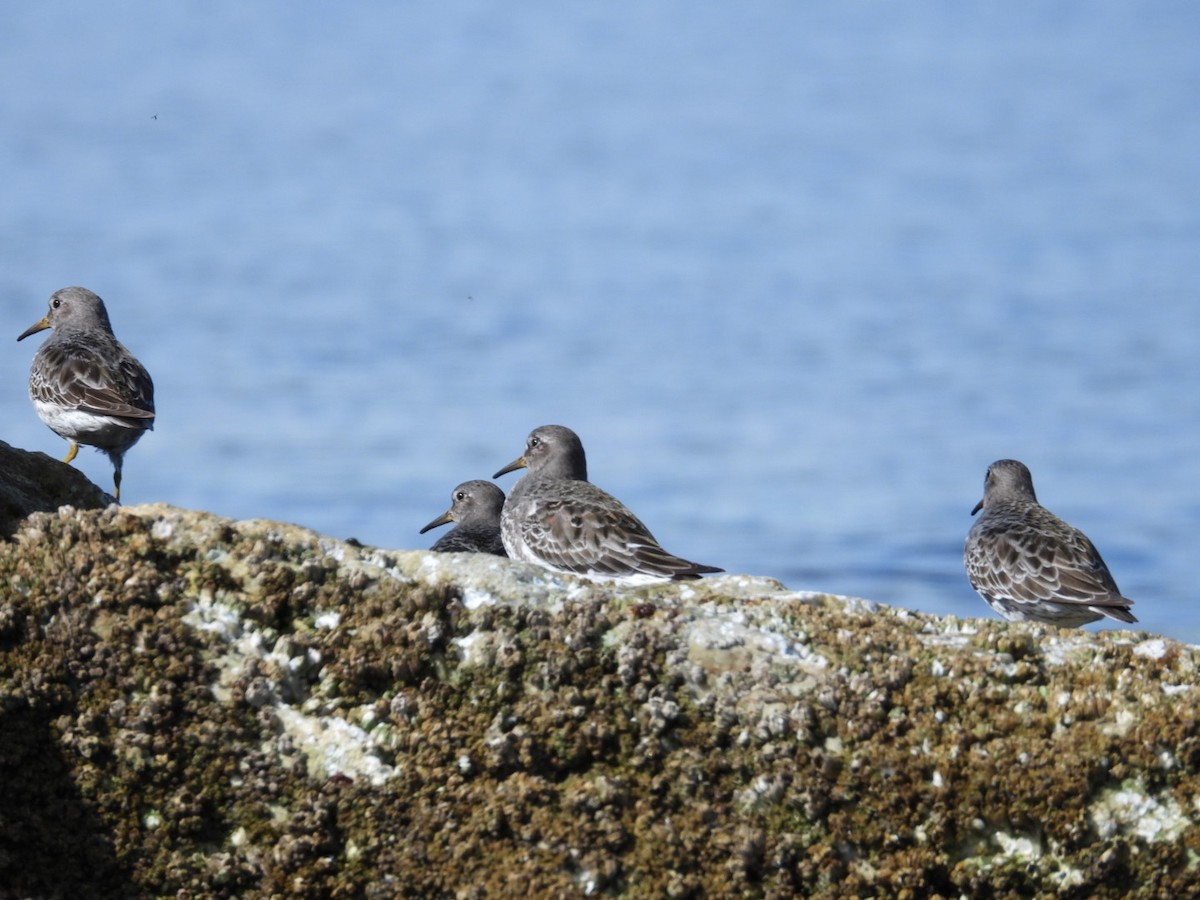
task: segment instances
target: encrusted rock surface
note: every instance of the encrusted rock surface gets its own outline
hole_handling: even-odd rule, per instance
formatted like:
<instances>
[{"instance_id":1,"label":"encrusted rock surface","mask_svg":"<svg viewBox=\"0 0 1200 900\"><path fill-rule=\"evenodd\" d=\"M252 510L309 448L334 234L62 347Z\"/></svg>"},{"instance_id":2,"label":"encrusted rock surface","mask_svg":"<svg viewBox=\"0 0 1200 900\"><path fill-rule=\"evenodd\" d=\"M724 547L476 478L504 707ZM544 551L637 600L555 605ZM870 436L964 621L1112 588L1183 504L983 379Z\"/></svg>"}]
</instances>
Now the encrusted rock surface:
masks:
<instances>
[{"instance_id":1,"label":"encrusted rock surface","mask_svg":"<svg viewBox=\"0 0 1200 900\"><path fill-rule=\"evenodd\" d=\"M79 470L53 459L45 454L20 450L0 440L0 539L9 538L25 516L36 511L52 511L66 505L81 509L98 509L114 502L113 498L96 486Z\"/></svg>"},{"instance_id":2,"label":"encrusted rock surface","mask_svg":"<svg viewBox=\"0 0 1200 900\"><path fill-rule=\"evenodd\" d=\"M0 555L0 897L391 897L1194 896L1200 884L1200 719L1196 648L1131 632L1086 633L995 621L930 617L849 599L792 592L767 579L727 576L686 584L617 589L552 575L500 557L377 550L270 521L236 522L163 505L33 514Z\"/></svg>"}]
</instances>

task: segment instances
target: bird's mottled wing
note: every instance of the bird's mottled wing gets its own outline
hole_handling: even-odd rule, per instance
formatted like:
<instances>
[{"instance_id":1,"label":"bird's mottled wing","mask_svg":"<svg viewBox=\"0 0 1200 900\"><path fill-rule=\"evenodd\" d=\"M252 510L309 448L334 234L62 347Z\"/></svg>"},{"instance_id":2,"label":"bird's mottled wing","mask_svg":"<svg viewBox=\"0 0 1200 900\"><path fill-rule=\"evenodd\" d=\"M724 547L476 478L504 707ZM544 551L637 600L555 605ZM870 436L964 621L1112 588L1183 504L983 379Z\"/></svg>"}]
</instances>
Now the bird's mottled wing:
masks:
<instances>
[{"instance_id":1,"label":"bird's mottled wing","mask_svg":"<svg viewBox=\"0 0 1200 900\"><path fill-rule=\"evenodd\" d=\"M988 539L973 542L968 554L967 569L972 586L986 596L1026 603L1045 601L1089 607L1120 609L1132 602L1122 597L1107 567L1090 541L1081 533L1064 524L1060 533L1049 535L1043 530L1027 526L1009 527L991 534Z\"/></svg>"},{"instance_id":2,"label":"bird's mottled wing","mask_svg":"<svg viewBox=\"0 0 1200 900\"><path fill-rule=\"evenodd\" d=\"M613 577L647 574L671 577L719 570L695 564L670 554L661 547L645 525L618 501L585 482L577 482L578 488L565 496L537 498L521 521L521 536L527 547L539 558L554 568L577 573Z\"/></svg>"},{"instance_id":3,"label":"bird's mottled wing","mask_svg":"<svg viewBox=\"0 0 1200 900\"><path fill-rule=\"evenodd\" d=\"M132 357L125 353L114 363L106 364L105 357L87 343L48 341L38 352L30 378L30 394L34 400L126 420L129 427L151 428L154 420L153 385L148 372Z\"/></svg>"}]
</instances>

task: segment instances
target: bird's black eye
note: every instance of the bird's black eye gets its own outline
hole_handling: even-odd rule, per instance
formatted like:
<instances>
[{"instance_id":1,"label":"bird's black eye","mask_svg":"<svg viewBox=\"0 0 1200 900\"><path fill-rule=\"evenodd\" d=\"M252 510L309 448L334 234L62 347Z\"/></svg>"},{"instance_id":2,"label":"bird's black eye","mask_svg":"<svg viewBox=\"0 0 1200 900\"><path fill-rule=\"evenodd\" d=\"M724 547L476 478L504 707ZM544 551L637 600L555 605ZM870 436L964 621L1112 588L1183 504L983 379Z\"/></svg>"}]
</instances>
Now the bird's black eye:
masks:
<instances>
[{"instance_id":1,"label":"bird's black eye","mask_svg":"<svg viewBox=\"0 0 1200 900\"><path fill-rule=\"evenodd\" d=\"M530 439L529 444L530 447L534 447L540 444L540 439L535 437Z\"/></svg>"},{"instance_id":2,"label":"bird's black eye","mask_svg":"<svg viewBox=\"0 0 1200 900\"><path fill-rule=\"evenodd\" d=\"M61 300L56 297L51 300L51 306L56 309L61 306Z\"/></svg>"},{"instance_id":3,"label":"bird's black eye","mask_svg":"<svg viewBox=\"0 0 1200 900\"><path fill-rule=\"evenodd\" d=\"M465 491L458 491L455 495L455 499L460 501L465 499L466 495Z\"/></svg>"}]
</instances>

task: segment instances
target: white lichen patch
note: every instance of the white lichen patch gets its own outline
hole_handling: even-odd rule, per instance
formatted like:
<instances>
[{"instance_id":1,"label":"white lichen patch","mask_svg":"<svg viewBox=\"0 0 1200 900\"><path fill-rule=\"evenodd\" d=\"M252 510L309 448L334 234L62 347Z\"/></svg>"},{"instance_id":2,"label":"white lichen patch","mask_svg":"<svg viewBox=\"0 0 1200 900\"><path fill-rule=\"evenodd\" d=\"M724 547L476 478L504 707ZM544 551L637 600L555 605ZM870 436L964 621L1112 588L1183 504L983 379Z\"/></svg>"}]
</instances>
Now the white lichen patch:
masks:
<instances>
[{"instance_id":1,"label":"white lichen patch","mask_svg":"<svg viewBox=\"0 0 1200 900\"><path fill-rule=\"evenodd\" d=\"M1035 862L1042 857L1042 847L1040 841L1033 837L1026 835L1011 835L1002 831L997 831L992 834L992 838L999 847L1002 856L1024 863Z\"/></svg>"},{"instance_id":2,"label":"white lichen patch","mask_svg":"<svg viewBox=\"0 0 1200 900\"><path fill-rule=\"evenodd\" d=\"M1149 659L1159 660L1165 657L1168 651L1168 642L1162 638L1156 638L1143 641L1135 646L1132 651L1134 655Z\"/></svg>"},{"instance_id":3,"label":"white lichen patch","mask_svg":"<svg viewBox=\"0 0 1200 900\"><path fill-rule=\"evenodd\" d=\"M445 585L459 587L462 604L469 610L485 606L508 604L535 607L554 613L560 611L564 603L590 595L594 587L583 579L560 575L537 566L516 562L489 554L475 553L424 553L411 555L418 558L414 571L417 582L432 585Z\"/></svg>"},{"instance_id":4,"label":"white lichen patch","mask_svg":"<svg viewBox=\"0 0 1200 900\"><path fill-rule=\"evenodd\" d=\"M1058 890L1066 890L1080 885L1084 882L1083 872L1066 861L1061 847L1052 841L1046 844L1037 835L1015 834L997 830L987 834L987 825L982 819L974 819L973 826L977 831L988 836L987 845L971 841L962 848L963 854L960 858L973 863L985 871L998 866L1007 866L1014 863L1031 871L1038 871L1048 884L1053 884Z\"/></svg>"},{"instance_id":5,"label":"white lichen patch","mask_svg":"<svg viewBox=\"0 0 1200 900\"><path fill-rule=\"evenodd\" d=\"M746 600L764 603L807 604L813 605L834 600L845 605L860 601L853 598L812 591L791 591L777 580L769 577L738 574L708 577L698 580L663 583L659 582L656 586L654 600L661 605L677 604L686 608L698 608L716 604L727 607L730 601Z\"/></svg>"},{"instance_id":6,"label":"white lichen patch","mask_svg":"<svg viewBox=\"0 0 1200 900\"><path fill-rule=\"evenodd\" d=\"M325 556L332 559L336 562L340 563L345 560L348 547L346 543L339 541L323 539L318 541L318 546Z\"/></svg>"},{"instance_id":7,"label":"white lichen patch","mask_svg":"<svg viewBox=\"0 0 1200 900\"><path fill-rule=\"evenodd\" d=\"M314 628L322 630L330 630L335 629L340 625L341 619L341 613L334 611L319 613L313 619Z\"/></svg>"},{"instance_id":8,"label":"white lichen patch","mask_svg":"<svg viewBox=\"0 0 1200 900\"><path fill-rule=\"evenodd\" d=\"M853 597L844 598L847 611L859 614L873 614L879 612L883 607L877 602L861 598Z\"/></svg>"},{"instance_id":9,"label":"white lichen patch","mask_svg":"<svg viewBox=\"0 0 1200 900\"><path fill-rule=\"evenodd\" d=\"M307 673L317 671L321 656L311 647L298 652L289 636L278 637L243 618L235 607L215 599L209 594L202 594L183 620L197 630L215 635L225 651L214 656L218 669L218 679L210 688L220 702L234 702L236 686L242 686L241 702L273 711L284 733L279 737L305 754L309 776L323 780L337 773L366 778L373 784L380 784L395 774L395 769L383 763L375 754L380 742L370 733L336 716L322 714L319 700L310 696L300 707L290 701L302 697ZM251 671L265 673L249 679L244 674Z\"/></svg>"},{"instance_id":10,"label":"white lichen patch","mask_svg":"<svg viewBox=\"0 0 1200 900\"><path fill-rule=\"evenodd\" d=\"M277 704L274 710L285 730L295 745L307 756L309 776L318 781L340 774L365 778L373 785L380 786L397 773L395 768L382 762L375 754L376 744L368 732L336 716L319 716L306 714L287 704Z\"/></svg>"},{"instance_id":11,"label":"white lichen patch","mask_svg":"<svg viewBox=\"0 0 1200 900\"><path fill-rule=\"evenodd\" d=\"M824 669L828 667L828 660L809 646L795 640L787 634L785 623L777 622L778 629L750 623L742 612L728 612L724 615L710 616L697 619L687 627L684 636L688 651L689 661L702 666L710 672L740 670L756 665L798 664L807 668Z\"/></svg>"},{"instance_id":12,"label":"white lichen patch","mask_svg":"<svg viewBox=\"0 0 1200 900\"><path fill-rule=\"evenodd\" d=\"M376 551L360 557L361 563L368 568L378 571L387 577L403 584L411 584L415 583L414 579L408 576L398 565L396 560L381 552Z\"/></svg>"},{"instance_id":13,"label":"white lichen patch","mask_svg":"<svg viewBox=\"0 0 1200 900\"><path fill-rule=\"evenodd\" d=\"M751 781L749 785L737 792L735 799L739 806L746 810L753 810L766 808L779 802L785 794L787 789L787 780L777 775L760 774Z\"/></svg>"},{"instance_id":14,"label":"white lichen patch","mask_svg":"<svg viewBox=\"0 0 1200 900\"><path fill-rule=\"evenodd\" d=\"M573 875L573 879L577 886L584 896L591 896L596 893L599 888L599 882L595 874L591 871L585 868L581 868ZM579 851L573 849L571 852L573 858L579 856Z\"/></svg>"},{"instance_id":15,"label":"white lichen patch","mask_svg":"<svg viewBox=\"0 0 1200 900\"><path fill-rule=\"evenodd\" d=\"M1149 843L1173 840L1192 824L1192 820L1170 795L1155 797L1146 792L1144 783L1140 779L1124 783L1120 788L1108 789L1102 792L1089 810L1089 817L1096 832L1101 839L1107 840L1119 834L1132 834Z\"/></svg>"},{"instance_id":16,"label":"white lichen patch","mask_svg":"<svg viewBox=\"0 0 1200 900\"><path fill-rule=\"evenodd\" d=\"M1119 708L1111 721L1103 726L1103 733L1121 738L1140 721L1140 716L1132 710L1125 708Z\"/></svg>"},{"instance_id":17,"label":"white lichen patch","mask_svg":"<svg viewBox=\"0 0 1200 900\"><path fill-rule=\"evenodd\" d=\"M1042 651L1042 658L1047 665L1061 666L1084 655L1094 659L1097 649L1095 637L1090 633L1076 629L1053 629L1058 634L1051 634L1049 628L1045 637L1040 640L1040 647Z\"/></svg>"},{"instance_id":18,"label":"white lichen patch","mask_svg":"<svg viewBox=\"0 0 1200 900\"><path fill-rule=\"evenodd\" d=\"M749 596L765 594L777 594L783 590L783 586L778 580L761 576L754 576L743 574L721 574L697 581L679 583L689 588L704 588L709 592L714 592L724 596Z\"/></svg>"},{"instance_id":19,"label":"white lichen patch","mask_svg":"<svg viewBox=\"0 0 1200 900\"><path fill-rule=\"evenodd\" d=\"M183 621L200 631L217 633L223 640L232 641L241 633L241 617L233 607L215 600L211 592L203 591L190 611L183 616Z\"/></svg>"},{"instance_id":20,"label":"white lichen patch","mask_svg":"<svg viewBox=\"0 0 1200 900\"><path fill-rule=\"evenodd\" d=\"M430 551L422 553L416 575L421 579L430 583L435 583L441 580L442 576L448 574L442 563L443 554Z\"/></svg>"},{"instance_id":21,"label":"white lichen patch","mask_svg":"<svg viewBox=\"0 0 1200 900\"><path fill-rule=\"evenodd\" d=\"M930 647L956 650L970 646L973 637L979 632L972 620L960 620L954 617L948 617L944 619L926 619L917 632L923 644ZM945 666L935 659L933 664L943 670L934 674L945 674Z\"/></svg>"},{"instance_id":22,"label":"white lichen patch","mask_svg":"<svg viewBox=\"0 0 1200 900\"><path fill-rule=\"evenodd\" d=\"M476 650L478 643L485 638L485 633L481 631L475 631L458 638L452 639L451 644L458 649L460 660L463 666L470 666L480 663Z\"/></svg>"},{"instance_id":23,"label":"white lichen patch","mask_svg":"<svg viewBox=\"0 0 1200 900\"><path fill-rule=\"evenodd\" d=\"M495 605L498 601L496 597L488 591L471 586L464 589L462 596L462 603L467 610L474 610L484 606L490 606Z\"/></svg>"},{"instance_id":24,"label":"white lichen patch","mask_svg":"<svg viewBox=\"0 0 1200 900\"><path fill-rule=\"evenodd\" d=\"M923 624L921 630L922 634L958 636L973 636L979 634L979 619L960 619L955 616L946 616L941 618L929 618Z\"/></svg>"}]
</instances>

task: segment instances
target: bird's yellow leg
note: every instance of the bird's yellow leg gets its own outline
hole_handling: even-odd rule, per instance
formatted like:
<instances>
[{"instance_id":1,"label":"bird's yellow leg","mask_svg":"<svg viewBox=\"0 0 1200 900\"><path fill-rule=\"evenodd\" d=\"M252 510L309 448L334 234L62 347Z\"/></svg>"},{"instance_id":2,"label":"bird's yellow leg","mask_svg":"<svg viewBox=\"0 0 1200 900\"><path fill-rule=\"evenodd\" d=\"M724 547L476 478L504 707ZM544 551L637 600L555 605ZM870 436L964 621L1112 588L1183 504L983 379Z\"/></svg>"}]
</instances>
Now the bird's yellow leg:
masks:
<instances>
[{"instance_id":1,"label":"bird's yellow leg","mask_svg":"<svg viewBox=\"0 0 1200 900\"><path fill-rule=\"evenodd\" d=\"M75 458L78 452L79 446L77 442L71 441L68 453L62 462L67 463L71 463Z\"/></svg>"}]
</instances>

